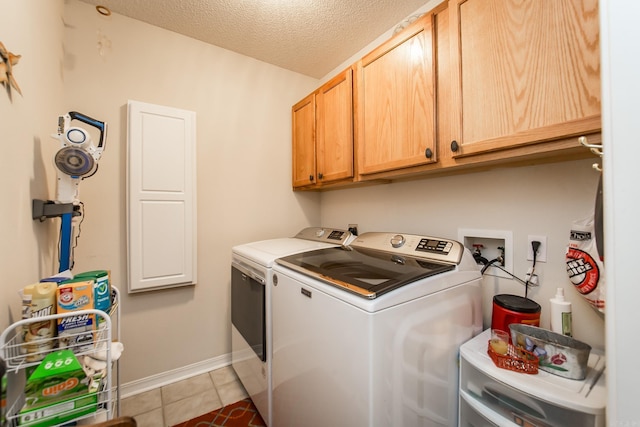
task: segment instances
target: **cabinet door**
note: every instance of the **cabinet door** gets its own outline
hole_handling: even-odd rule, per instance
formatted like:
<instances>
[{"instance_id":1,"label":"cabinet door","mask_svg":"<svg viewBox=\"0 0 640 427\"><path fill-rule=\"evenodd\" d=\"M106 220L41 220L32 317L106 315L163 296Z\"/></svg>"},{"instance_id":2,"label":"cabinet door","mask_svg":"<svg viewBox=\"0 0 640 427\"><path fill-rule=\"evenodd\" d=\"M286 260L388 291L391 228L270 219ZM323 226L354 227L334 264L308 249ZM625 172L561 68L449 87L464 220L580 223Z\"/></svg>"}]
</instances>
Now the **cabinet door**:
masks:
<instances>
[{"instance_id":1,"label":"cabinet door","mask_svg":"<svg viewBox=\"0 0 640 427\"><path fill-rule=\"evenodd\" d=\"M455 157L500 150L600 131L600 78L598 0L547 0L525 1L503 0L455 0L451 8L452 72L454 117L452 135L458 146L452 145Z\"/></svg>"},{"instance_id":2,"label":"cabinet door","mask_svg":"<svg viewBox=\"0 0 640 427\"><path fill-rule=\"evenodd\" d=\"M356 105L358 128L356 139L358 164L357 169L359 175L369 174L425 164L436 161L435 136L435 83L433 21L433 15L429 14L421 18L402 32L374 50L359 61L356 82L358 97Z\"/></svg>"},{"instance_id":3,"label":"cabinet door","mask_svg":"<svg viewBox=\"0 0 640 427\"><path fill-rule=\"evenodd\" d=\"M292 174L292 182L294 188L307 186L315 184L316 165L315 128L315 93L308 96L296 104L292 108Z\"/></svg>"},{"instance_id":4,"label":"cabinet door","mask_svg":"<svg viewBox=\"0 0 640 427\"><path fill-rule=\"evenodd\" d=\"M196 143L196 112L130 100L128 104L127 211L129 292L139 292L171 287L193 285L197 283Z\"/></svg>"},{"instance_id":5,"label":"cabinet door","mask_svg":"<svg viewBox=\"0 0 640 427\"><path fill-rule=\"evenodd\" d=\"M316 143L317 171L317 183L324 183L353 177L353 109L352 70L350 68L334 78L319 89L316 96L316 123L317 139Z\"/></svg>"}]
</instances>

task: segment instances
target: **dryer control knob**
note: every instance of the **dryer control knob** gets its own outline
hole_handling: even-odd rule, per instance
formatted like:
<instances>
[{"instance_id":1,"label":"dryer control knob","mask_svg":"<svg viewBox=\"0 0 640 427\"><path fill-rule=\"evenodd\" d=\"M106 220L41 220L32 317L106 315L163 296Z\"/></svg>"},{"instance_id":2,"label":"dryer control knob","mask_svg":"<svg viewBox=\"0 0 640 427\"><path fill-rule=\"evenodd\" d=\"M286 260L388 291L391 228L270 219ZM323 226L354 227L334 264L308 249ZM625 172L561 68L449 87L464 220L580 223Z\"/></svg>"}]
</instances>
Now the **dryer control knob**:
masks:
<instances>
[{"instance_id":1,"label":"dryer control knob","mask_svg":"<svg viewBox=\"0 0 640 427\"><path fill-rule=\"evenodd\" d=\"M315 233L316 237L318 237L318 238L323 236L325 232L325 230L323 229L317 229Z\"/></svg>"},{"instance_id":2,"label":"dryer control knob","mask_svg":"<svg viewBox=\"0 0 640 427\"><path fill-rule=\"evenodd\" d=\"M397 248L398 248L404 245L405 241L405 237L399 234L394 236L393 236L390 241L392 247Z\"/></svg>"}]
</instances>

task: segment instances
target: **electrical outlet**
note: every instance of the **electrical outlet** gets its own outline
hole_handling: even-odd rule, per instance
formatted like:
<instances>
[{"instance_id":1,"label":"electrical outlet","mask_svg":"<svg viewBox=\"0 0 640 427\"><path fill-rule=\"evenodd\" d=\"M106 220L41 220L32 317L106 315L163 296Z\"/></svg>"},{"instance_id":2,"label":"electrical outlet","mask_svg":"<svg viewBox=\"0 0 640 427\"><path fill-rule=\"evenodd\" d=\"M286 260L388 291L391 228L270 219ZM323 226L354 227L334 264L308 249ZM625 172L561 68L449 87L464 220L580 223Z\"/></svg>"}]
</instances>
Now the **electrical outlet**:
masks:
<instances>
[{"instance_id":1,"label":"electrical outlet","mask_svg":"<svg viewBox=\"0 0 640 427\"><path fill-rule=\"evenodd\" d=\"M533 253L532 242L536 241L540 242L536 257L536 262L547 262L547 237L538 235L529 235L527 238L527 261L533 261Z\"/></svg>"},{"instance_id":2,"label":"electrical outlet","mask_svg":"<svg viewBox=\"0 0 640 427\"><path fill-rule=\"evenodd\" d=\"M509 272L513 272L513 240L511 231L495 230L469 229L458 229L458 239L472 254L477 247L481 251L481 256L489 261L491 261L503 255L503 262L494 264L494 266L488 268L484 274L503 278L512 279L512 277L496 266L500 265ZM480 267L485 264L479 264Z\"/></svg>"},{"instance_id":3,"label":"electrical outlet","mask_svg":"<svg viewBox=\"0 0 640 427\"><path fill-rule=\"evenodd\" d=\"M538 286L539 284L539 277L535 272L532 276L533 269L529 268L525 276L525 281L528 281L530 286Z\"/></svg>"}]
</instances>

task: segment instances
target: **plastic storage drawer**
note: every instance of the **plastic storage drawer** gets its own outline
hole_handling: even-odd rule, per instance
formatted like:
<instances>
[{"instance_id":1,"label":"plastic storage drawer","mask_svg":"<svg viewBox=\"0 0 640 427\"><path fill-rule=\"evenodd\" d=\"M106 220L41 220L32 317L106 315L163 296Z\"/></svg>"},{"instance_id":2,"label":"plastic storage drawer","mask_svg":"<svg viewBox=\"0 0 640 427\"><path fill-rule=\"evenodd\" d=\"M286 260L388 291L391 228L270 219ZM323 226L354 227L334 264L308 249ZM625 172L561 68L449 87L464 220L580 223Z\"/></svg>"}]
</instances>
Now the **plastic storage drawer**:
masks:
<instances>
[{"instance_id":1,"label":"plastic storage drawer","mask_svg":"<svg viewBox=\"0 0 640 427\"><path fill-rule=\"evenodd\" d=\"M459 425L464 426L518 425L539 426L563 426L572 425L588 427L605 426L606 391L604 373L605 361L602 355L592 350L589 360L587 377L581 381L564 378L542 371L534 375L520 373L497 368L487 353L487 345L490 333L486 331L461 347L460 376L460 402Z\"/></svg>"}]
</instances>

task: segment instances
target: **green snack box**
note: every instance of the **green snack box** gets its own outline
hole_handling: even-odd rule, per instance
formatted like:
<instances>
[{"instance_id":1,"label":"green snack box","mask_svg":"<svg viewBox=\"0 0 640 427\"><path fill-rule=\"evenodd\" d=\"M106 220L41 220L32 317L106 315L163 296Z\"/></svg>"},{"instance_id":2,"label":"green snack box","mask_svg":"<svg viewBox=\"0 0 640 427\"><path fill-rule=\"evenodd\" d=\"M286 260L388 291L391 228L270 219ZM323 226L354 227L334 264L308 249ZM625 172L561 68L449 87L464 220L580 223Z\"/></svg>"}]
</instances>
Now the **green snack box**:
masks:
<instances>
[{"instance_id":1,"label":"green snack box","mask_svg":"<svg viewBox=\"0 0 640 427\"><path fill-rule=\"evenodd\" d=\"M48 354L27 380L25 387L25 404L19 415L19 425L25 425L43 427L61 423L92 412L97 410L97 394L94 389L89 390L90 379L86 377L81 365L71 350L63 350Z\"/></svg>"}]
</instances>

